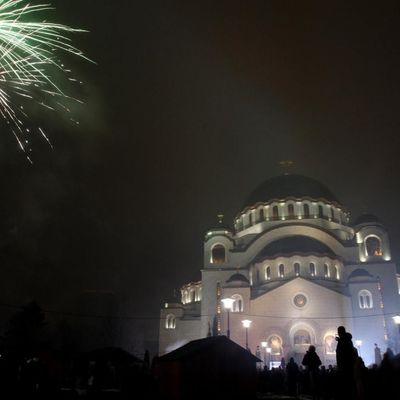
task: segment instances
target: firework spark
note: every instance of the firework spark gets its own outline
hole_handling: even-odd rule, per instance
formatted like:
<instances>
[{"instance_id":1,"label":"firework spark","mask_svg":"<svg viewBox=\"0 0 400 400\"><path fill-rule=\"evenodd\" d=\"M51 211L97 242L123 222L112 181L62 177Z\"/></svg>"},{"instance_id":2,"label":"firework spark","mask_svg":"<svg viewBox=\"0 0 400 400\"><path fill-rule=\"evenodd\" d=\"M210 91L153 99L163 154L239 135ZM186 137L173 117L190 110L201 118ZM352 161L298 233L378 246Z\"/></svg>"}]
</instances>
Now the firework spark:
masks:
<instances>
[{"instance_id":1,"label":"firework spark","mask_svg":"<svg viewBox=\"0 0 400 400\"><path fill-rule=\"evenodd\" d=\"M25 0L0 0L0 113L10 126L22 150L26 152L29 147L28 135L31 131L27 125L31 117L24 105L26 101L33 102L49 110L62 110L62 112L69 112L68 107L62 103L66 100L76 100L66 94L62 84L63 80L59 83L59 74L63 74L65 82L78 82L75 78L70 76L70 72L60 60L60 53L70 54L90 61L80 50L72 45L69 34L86 31L55 23L45 21L41 22L33 21L43 12L54 9L50 4L31 5ZM37 131L51 145L50 141L42 128L38 127Z\"/></svg>"}]
</instances>

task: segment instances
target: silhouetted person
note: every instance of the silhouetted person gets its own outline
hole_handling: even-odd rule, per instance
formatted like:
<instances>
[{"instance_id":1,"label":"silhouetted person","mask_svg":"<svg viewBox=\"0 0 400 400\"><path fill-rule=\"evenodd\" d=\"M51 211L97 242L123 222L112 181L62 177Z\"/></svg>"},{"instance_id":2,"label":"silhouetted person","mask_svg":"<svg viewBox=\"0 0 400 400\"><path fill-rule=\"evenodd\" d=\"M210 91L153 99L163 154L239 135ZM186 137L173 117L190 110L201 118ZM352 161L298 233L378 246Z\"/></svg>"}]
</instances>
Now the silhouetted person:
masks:
<instances>
[{"instance_id":1,"label":"silhouetted person","mask_svg":"<svg viewBox=\"0 0 400 400\"><path fill-rule=\"evenodd\" d=\"M295 362L293 357L291 357L288 364L286 366L287 385L288 387L288 395L296 397L297 395L297 387L299 371L299 367L296 362Z\"/></svg>"},{"instance_id":2,"label":"silhouetted person","mask_svg":"<svg viewBox=\"0 0 400 400\"><path fill-rule=\"evenodd\" d=\"M346 331L344 326L338 326L338 337L336 337L337 342L336 353L336 357L339 383L338 389L339 399L354 399L356 396L356 392L354 376L354 370L356 361L358 356L356 350L353 345L352 339L352 335Z\"/></svg>"},{"instance_id":3,"label":"silhouetted person","mask_svg":"<svg viewBox=\"0 0 400 400\"><path fill-rule=\"evenodd\" d=\"M304 356L302 363L306 368L309 376L310 391L312 396L313 400L319 399L319 367L322 363L316 351L316 346L310 345L308 350Z\"/></svg>"}]
</instances>

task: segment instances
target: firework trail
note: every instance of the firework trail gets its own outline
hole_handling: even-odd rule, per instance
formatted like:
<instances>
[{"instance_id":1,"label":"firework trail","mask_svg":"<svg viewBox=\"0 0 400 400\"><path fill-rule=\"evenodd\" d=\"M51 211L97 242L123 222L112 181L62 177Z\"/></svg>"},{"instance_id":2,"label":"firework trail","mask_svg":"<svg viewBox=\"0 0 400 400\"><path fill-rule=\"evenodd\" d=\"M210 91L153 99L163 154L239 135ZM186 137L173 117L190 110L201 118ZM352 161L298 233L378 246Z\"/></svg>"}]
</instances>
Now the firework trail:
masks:
<instances>
[{"instance_id":1,"label":"firework trail","mask_svg":"<svg viewBox=\"0 0 400 400\"><path fill-rule=\"evenodd\" d=\"M41 4L33 5L24 0L0 0L0 113L10 127L22 150L26 152L29 150L29 134L33 133L30 128L31 120L29 113L29 102L33 102L41 106L45 109L65 112L69 112L68 106L64 105L64 101L76 100L66 94L63 89L63 82L76 82L76 79L70 76L71 71L66 68L59 57L59 53L70 54L90 61L80 50L73 46L68 35L73 33L86 31L69 27L65 25L44 21L39 23L35 21L43 12L54 9L50 4ZM36 127L37 132L51 145L50 141L42 128ZM59 84L58 77L61 73L64 77ZM28 100L28 107L24 107ZM27 158L31 161L28 154Z\"/></svg>"}]
</instances>

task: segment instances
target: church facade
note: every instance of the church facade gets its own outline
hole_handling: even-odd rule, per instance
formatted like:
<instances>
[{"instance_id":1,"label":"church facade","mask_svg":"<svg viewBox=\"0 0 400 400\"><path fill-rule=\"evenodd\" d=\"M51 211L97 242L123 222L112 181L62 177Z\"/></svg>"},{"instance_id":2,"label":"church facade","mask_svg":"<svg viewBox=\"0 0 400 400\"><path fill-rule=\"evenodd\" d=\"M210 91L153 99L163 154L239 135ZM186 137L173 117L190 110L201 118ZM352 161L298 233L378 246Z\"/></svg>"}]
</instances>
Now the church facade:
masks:
<instances>
[{"instance_id":1,"label":"church facade","mask_svg":"<svg viewBox=\"0 0 400 400\"><path fill-rule=\"evenodd\" d=\"M265 364L278 365L281 359L293 357L299 362L310 344L314 344L324 365L335 364L336 334L338 325L343 325L353 336L353 341L367 366L374 363L374 343L384 351L389 347L399 352L400 332L393 319L394 315L400 315L399 275L391 256L388 234L382 224L373 215L363 215L351 223L348 211L324 185L313 179L298 175L284 175L267 180L253 192L235 218L233 229L226 227L221 220L218 226L207 231L204 242L204 258L200 281L185 284L181 289L180 298L168 299L161 310L158 354L162 355L192 340L212 335L226 335L235 342L255 353L258 347ZM223 299L232 299L230 307L225 309ZM251 321L246 329L244 320Z\"/></svg>"}]
</instances>

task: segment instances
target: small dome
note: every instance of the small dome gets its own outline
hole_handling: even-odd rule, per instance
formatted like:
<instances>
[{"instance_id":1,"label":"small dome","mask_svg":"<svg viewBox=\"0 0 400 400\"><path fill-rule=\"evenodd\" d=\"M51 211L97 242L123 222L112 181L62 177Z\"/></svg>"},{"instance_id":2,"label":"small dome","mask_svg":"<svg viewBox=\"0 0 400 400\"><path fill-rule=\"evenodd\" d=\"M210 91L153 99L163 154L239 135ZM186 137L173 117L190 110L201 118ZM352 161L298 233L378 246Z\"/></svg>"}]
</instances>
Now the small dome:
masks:
<instances>
[{"instance_id":1,"label":"small dome","mask_svg":"<svg viewBox=\"0 0 400 400\"><path fill-rule=\"evenodd\" d=\"M300 175L289 175L289 174L271 178L260 185L255 189L247 199L242 209L252 206L259 202L267 202L273 199L278 199L282 200L289 197L301 199L302 198L323 199L329 202L340 203L337 199L327 187L314 179Z\"/></svg>"},{"instance_id":2,"label":"small dome","mask_svg":"<svg viewBox=\"0 0 400 400\"><path fill-rule=\"evenodd\" d=\"M239 273L235 273L225 282L227 283L238 282L242 282L248 284L249 284L249 280L243 275Z\"/></svg>"}]
</instances>

